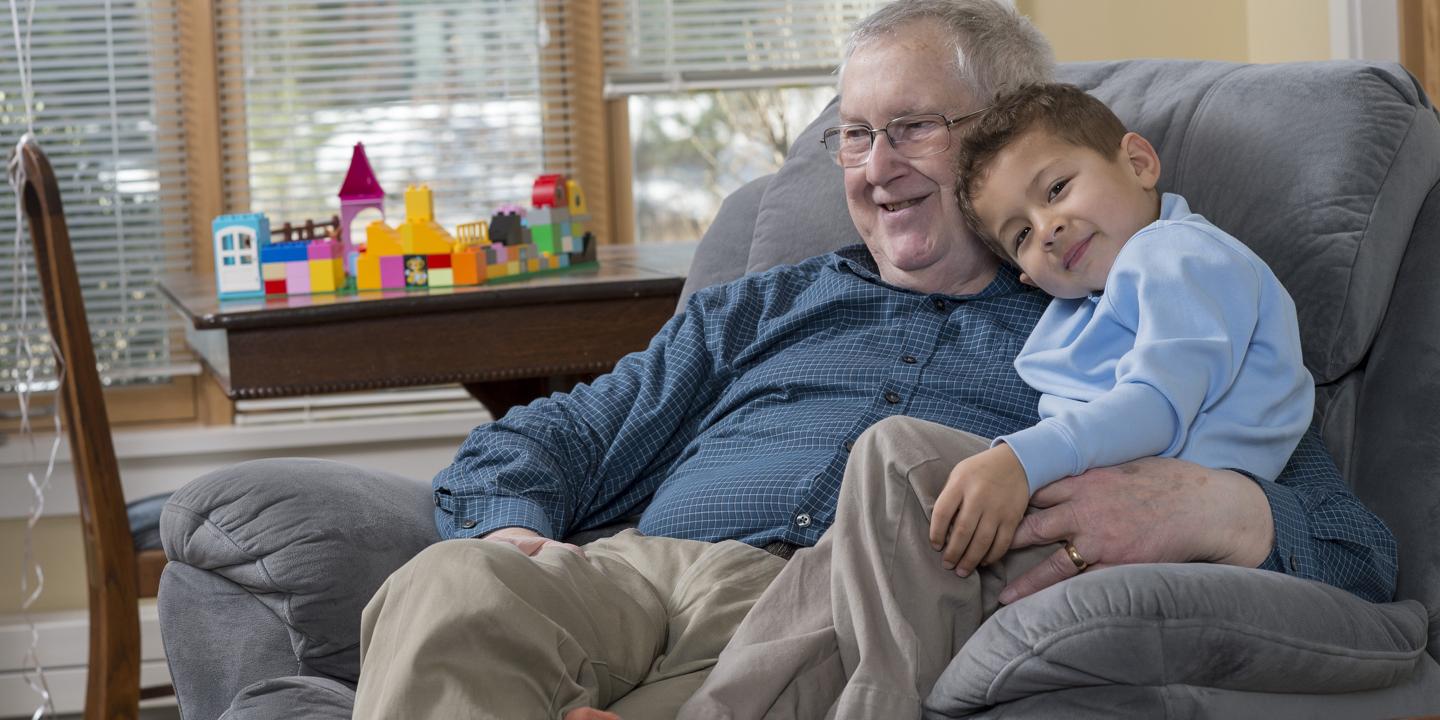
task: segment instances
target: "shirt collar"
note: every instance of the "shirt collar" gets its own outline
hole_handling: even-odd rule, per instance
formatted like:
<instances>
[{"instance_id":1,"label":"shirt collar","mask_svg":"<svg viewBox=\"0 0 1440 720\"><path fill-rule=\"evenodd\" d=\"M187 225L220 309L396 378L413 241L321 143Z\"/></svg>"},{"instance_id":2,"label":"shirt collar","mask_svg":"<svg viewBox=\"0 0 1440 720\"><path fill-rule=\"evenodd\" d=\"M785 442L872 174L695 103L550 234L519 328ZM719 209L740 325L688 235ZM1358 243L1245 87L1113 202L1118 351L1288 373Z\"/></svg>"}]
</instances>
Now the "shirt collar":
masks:
<instances>
[{"instance_id":1,"label":"shirt collar","mask_svg":"<svg viewBox=\"0 0 1440 720\"><path fill-rule=\"evenodd\" d=\"M844 247L832 253L827 261L827 265L837 271L843 272L847 271L871 283L909 294L922 295L915 291L888 283L880 277L877 264L863 243ZM1002 264L991 283L978 293L967 295L952 295L940 293L925 294L926 296L935 295L956 300L976 300L1028 291L1032 289L1019 282L1018 271L1007 264Z\"/></svg>"}]
</instances>

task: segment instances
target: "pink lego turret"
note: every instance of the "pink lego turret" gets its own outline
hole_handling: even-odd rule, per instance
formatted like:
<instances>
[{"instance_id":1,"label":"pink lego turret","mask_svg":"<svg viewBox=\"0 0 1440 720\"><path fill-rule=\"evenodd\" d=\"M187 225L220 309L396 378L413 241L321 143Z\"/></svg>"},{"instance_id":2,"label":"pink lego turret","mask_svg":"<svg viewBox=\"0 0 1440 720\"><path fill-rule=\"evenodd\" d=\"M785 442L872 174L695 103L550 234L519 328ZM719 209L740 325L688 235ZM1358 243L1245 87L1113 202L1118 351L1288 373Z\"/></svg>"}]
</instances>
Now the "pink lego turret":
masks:
<instances>
[{"instance_id":1,"label":"pink lego turret","mask_svg":"<svg viewBox=\"0 0 1440 720\"><path fill-rule=\"evenodd\" d=\"M352 220L363 210L373 208L379 210L382 221L385 217L384 204L384 191L374 174L362 143L356 142L353 152L350 166L338 195L341 207L341 219L340 240L348 274L356 274L356 252L351 233Z\"/></svg>"}]
</instances>

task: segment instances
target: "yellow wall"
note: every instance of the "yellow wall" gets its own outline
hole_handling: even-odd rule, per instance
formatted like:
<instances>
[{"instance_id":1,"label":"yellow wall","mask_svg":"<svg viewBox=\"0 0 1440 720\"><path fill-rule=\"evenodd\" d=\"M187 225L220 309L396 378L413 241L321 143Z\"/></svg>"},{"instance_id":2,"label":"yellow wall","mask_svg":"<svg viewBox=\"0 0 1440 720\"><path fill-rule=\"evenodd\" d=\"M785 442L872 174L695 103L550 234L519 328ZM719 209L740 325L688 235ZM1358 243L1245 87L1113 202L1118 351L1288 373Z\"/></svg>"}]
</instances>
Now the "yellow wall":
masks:
<instances>
[{"instance_id":1,"label":"yellow wall","mask_svg":"<svg viewBox=\"0 0 1440 720\"><path fill-rule=\"evenodd\" d=\"M1017 0L1016 4L1051 41L1061 62L1154 57L1227 60L1238 62L1273 62L1329 58L1329 0L1080 0Z\"/></svg>"},{"instance_id":2,"label":"yellow wall","mask_svg":"<svg viewBox=\"0 0 1440 720\"><path fill-rule=\"evenodd\" d=\"M1249 62L1275 62L1331 59L1329 31L1328 0L1249 0L1247 17L1247 41Z\"/></svg>"},{"instance_id":3,"label":"yellow wall","mask_svg":"<svg viewBox=\"0 0 1440 720\"><path fill-rule=\"evenodd\" d=\"M80 522L78 516L63 517L42 517L34 531L34 549L45 576L44 591L30 611L39 612L84 608L88 605ZM21 574L24 560L25 519L0 520L0 615L20 612L24 598L20 591Z\"/></svg>"}]
</instances>

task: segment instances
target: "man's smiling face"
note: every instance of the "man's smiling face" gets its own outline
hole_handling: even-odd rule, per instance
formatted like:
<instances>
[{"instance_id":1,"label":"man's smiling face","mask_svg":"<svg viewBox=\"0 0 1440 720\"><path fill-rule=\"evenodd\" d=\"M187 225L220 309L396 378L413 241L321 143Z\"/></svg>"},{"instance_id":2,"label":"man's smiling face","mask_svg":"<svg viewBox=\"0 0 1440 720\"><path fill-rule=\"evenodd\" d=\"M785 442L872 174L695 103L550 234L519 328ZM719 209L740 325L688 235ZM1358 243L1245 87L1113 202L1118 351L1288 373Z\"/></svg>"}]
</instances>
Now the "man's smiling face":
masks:
<instances>
[{"instance_id":1,"label":"man's smiling face","mask_svg":"<svg viewBox=\"0 0 1440 720\"><path fill-rule=\"evenodd\" d=\"M967 230L954 194L956 156L960 139L952 137L948 151L927 157L907 159L891 147L884 133L878 133L868 163L844 170L847 203L853 222L877 262L882 278L896 285L928 291L956 291L937 281L973 278L988 255ZM950 118L979 108L955 69L955 51L939 29L916 23L902 36L856 48L845 67L841 84L840 123L863 123L877 129L896 117L932 112ZM963 132L959 125L948 132Z\"/></svg>"}]
</instances>

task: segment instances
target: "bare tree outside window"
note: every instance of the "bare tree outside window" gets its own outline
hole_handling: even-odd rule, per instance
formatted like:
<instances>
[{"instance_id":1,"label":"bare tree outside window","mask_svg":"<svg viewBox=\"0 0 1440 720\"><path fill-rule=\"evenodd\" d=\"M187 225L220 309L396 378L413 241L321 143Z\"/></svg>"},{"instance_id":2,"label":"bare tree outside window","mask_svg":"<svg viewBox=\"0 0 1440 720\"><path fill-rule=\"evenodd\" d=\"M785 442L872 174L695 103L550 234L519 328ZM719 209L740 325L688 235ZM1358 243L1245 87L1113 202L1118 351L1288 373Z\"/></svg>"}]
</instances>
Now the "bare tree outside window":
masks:
<instances>
[{"instance_id":1,"label":"bare tree outside window","mask_svg":"<svg viewBox=\"0 0 1440 720\"><path fill-rule=\"evenodd\" d=\"M632 96L629 101L632 143L634 150L634 186L637 242L698 242L726 196L749 181L778 170L795 138L834 95L833 87L797 87Z\"/></svg>"}]
</instances>

